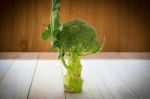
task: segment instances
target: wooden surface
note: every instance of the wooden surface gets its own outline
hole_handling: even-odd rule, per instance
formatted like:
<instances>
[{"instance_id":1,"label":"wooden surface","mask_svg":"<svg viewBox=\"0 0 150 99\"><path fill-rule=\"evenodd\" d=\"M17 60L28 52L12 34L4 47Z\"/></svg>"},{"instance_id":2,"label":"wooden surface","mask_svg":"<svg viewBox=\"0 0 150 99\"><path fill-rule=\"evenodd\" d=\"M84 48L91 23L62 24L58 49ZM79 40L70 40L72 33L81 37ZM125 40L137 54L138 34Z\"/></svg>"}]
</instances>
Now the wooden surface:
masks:
<instances>
[{"instance_id":1,"label":"wooden surface","mask_svg":"<svg viewBox=\"0 0 150 99\"><path fill-rule=\"evenodd\" d=\"M63 76L66 72L65 68L61 64L57 59L58 53L25 53L21 52L17 53L9 52L1 52L0 55L0 99L150 99L150 60L150 53L105 53L97 54L89 56L83 58L81 62L83 66L82 72L82 76L84 80L83 89L82 93L72 94L63 92Z\"/></svg>"},{"instance_id":2,"label":"wooden surface","mask_svg":"<svg viewBox=\"0 0 150 99\"><path fill-rule=\"evenodd\" d=\"M149 40L150 34L150 15L149 11L150 9L150 5L149 0L61 0L61 17L62 23L71 18L79 18L85 20L96 28L100 39L102 39L103 35L106 34L106 43L103 51L146 51L150 51L150 45L149 47L150 38ZM50 47L49 41L42 41L41 34L45 27L50 21L50 16L51 0L0 0L0 51L41 51L47 51Z\"/></svg>"}]
</instances>

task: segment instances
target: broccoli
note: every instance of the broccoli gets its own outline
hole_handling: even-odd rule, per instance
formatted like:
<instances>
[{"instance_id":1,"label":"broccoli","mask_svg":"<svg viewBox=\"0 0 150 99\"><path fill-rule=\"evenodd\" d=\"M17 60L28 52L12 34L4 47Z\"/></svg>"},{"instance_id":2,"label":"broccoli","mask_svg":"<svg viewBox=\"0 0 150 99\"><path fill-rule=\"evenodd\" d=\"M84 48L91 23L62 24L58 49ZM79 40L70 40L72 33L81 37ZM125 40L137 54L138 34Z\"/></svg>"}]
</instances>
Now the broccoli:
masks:
<instances>
[{"instance_id":1,"label":"broccoli","mask_svg":"<svg viewBox=\"0 0 150 99\"><path fill-rule=\"evenodd\" d=\"M91 26L83 21L79 19L72 19L64 23L60 23L59 13L60 9L60 0L52 0L51 22L51 24L48 24L46 28L42 34L42 38L45 40L49 39L50 37L52 47L56 49L59 53L59 58L66 69L67 71L66 75L64 77L64 88L65 92L74 92L72 93L81 92L82 90L83 80L81 76L82 65L81 65L80 61L82 56L88 55L102 50L104 43L100 46L97 36L97 33L95 29ZM68 59L68 63L65 62L64 57L66 55Z\"/></svg>"}]
</instances>

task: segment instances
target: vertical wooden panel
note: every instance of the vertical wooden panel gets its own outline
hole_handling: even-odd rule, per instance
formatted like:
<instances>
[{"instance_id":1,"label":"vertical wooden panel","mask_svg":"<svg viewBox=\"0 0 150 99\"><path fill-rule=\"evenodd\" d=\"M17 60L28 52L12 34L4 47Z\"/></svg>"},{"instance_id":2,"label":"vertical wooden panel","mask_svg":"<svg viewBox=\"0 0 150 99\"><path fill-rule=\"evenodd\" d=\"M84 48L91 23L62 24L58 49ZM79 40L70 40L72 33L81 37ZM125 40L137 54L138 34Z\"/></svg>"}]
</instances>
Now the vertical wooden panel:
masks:
<instances>
[{"instance_id":1,"label":"vertical wooden panel","mask_svg":"<svg viewBox=\"0 0 150 99\"><path fill-rule=\"evenodd\" d=\"M33 22L35 21L33 17L34 13L33 15L34 4L34 0L29 0L31 1L28 0L26 1L23 2L23 7L24 15L23 13L24 20L22 21L24 21L23 25L24 23L23 27L23 31L24 29L23 34L21 40L19 43L19 45L20 49L17 50L24 51L32 51L32 43L33 39L32 41L33 37ZM18 12L21 13L23 12Z\"/></svg>"},{"instance_id":2,"label":"vertical wooden panel","mask_svg":"<svg viewBox=\"0 0 150 99\"><path fill-rule=\"evenodd\" d=\"M50 22L50 7L51 5L50 0L43 0L45 1L41 0L35 0L34 3L35 3L34 12L33 11L34 15L34 29L33 33L34 35L32 39L33 39L32 48L32 50L37 51L41 51L45 50L46 51L47 49L47 52L50 47L50 42L48 41L43 41L41 36L42 34L42 32L45 28Z\"/></svg>"},{"instance_id":3,"label":"vertical wooden panel","mask_svg":"<svg viewBox=\"0 0 150 99\"><path fill-rule=\"evenodd\" d=\"M96 28L101 42L101 40L104 34L106 35L106 42L105 46L104 51L150 51L149 41L150 32L150 28L149 30L150 23L149 5L148 0L61 0L61 17L62 23L71 18L79 18L84 20ZM51 0L1 0L0 3L0 51L48 51L50 47L49 41L43 41L41 37L42 32L47 24L50 22Z\"/></svg>"},{"instance_id":4,"label":"vertical wooden panel","mask_svg":"<svg viewBox=\"0 0 150 99\"><path fill-rule=\"evenodd\" d=\"M136 2L135 4L135 0L130 0L129 5L129 31L128 35L129 33L129 37L128 41L129 39L128 46L129 46L128 50L131 51L141 51L145 49L145 51L150 51L150 45L149 47L150 38L149 40L150 34L150 18L149 18L150 16L149 9L150 11L149 2L148 0L136 0Z\"/></svg>"},{"instance_id":5,"label":"vertical wooden panel","mask_svg":"<svg viewBox=\"0 0 150 99\"><path fill-rule=\"evenodd\" d=\"M128 45L130 45L128 41L129 39L129 0L120 0L119 9L118 7L119 11L119 23L118 28L120 36L119 34L119 41L118 39L119 43L118 45L119 45L118 51L130 51L128 49Z\"/></svg>"}]
</instances>

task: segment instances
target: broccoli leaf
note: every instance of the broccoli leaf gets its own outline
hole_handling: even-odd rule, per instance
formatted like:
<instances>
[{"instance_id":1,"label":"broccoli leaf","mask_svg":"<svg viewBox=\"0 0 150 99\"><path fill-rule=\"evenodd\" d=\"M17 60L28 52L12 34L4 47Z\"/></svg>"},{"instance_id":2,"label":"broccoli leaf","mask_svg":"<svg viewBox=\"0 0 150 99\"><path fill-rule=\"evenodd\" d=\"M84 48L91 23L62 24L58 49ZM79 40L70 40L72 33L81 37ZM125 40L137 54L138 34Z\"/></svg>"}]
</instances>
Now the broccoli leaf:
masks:
<instances>
[{"instance_id":1,"label":"broccoli leaf","mask_svg":"<svg viewBox=\"0 0 150 99\"><path fill-rule=\"evenodd\" d=\"M51 29L51 24L48 24L47 27L50 31Z\"/></svg>"},{"instance_id":2,"label":"broccoli leaf","mask_svg":"<svg viewBox=\"0 0 150 99\"><path fill-rule=\"evenodd\" d=\"M59 10L60 10L60 0L52 0L52 11Z\"/></svg>"},{"instance_id":3,"label":"broccoli leaf","mask_svg":"<svg viewBox=\"0 0 150 99\"><path fill-rule=\"evenodd\" d=\"M47 30L45 30L42 34L42 36L43 40L47 40L51 35L51 31Z\"/></svg>"},{"instance_id":4,"label":"broccoli leaf","mask_svg":"<svg viewBox=\"0 0 150 99\"><path fill-rule=\"evenodd\" d=\"M59 44L57 40L54 40L52 44L52 47L55 48L59 48Z\"/></svg>"},{"instance_id":5,"label":"broccoli leaf","mask_svg":"<svg viewBox=\"0 0 150 99\"><path fill-rule=\"evenodd\" d=\"M60 26L59 14L60 8L60 0L52 0L52 21L51 19L52 23L52 31L58 30Z\"/></svg>"}]
</instances>

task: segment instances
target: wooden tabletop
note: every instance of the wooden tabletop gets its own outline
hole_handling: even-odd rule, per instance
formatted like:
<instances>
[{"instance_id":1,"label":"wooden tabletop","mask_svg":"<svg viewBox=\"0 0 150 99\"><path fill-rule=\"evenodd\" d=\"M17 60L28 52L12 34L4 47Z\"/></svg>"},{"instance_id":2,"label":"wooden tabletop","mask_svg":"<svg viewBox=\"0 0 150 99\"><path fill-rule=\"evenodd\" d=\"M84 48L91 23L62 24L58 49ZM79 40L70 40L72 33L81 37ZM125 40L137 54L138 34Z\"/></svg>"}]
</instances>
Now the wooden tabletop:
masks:
<instances>
[{"instance_id":1,"label":"wooden tabletop","mask_svg":"<svg viewBox=\"0 0 150 99\"><path fill-rule=\"evenodd\" d=\"M63 76L66 71L59 61L57 59L58 53L50 53L42 52L44 53L35 52L31 53L31 52L27 53L19 52L0 52L0 99L150 99L150 53L133 53L129 52L119 53L114 52L110 53L107 52L103 53L99 53L85 57L84 56L81 62L83 66L82 72L82 76L84 80L83 91L82 93L75 94L65 93L63 87Z\"/></svg>"}]
</instances>

